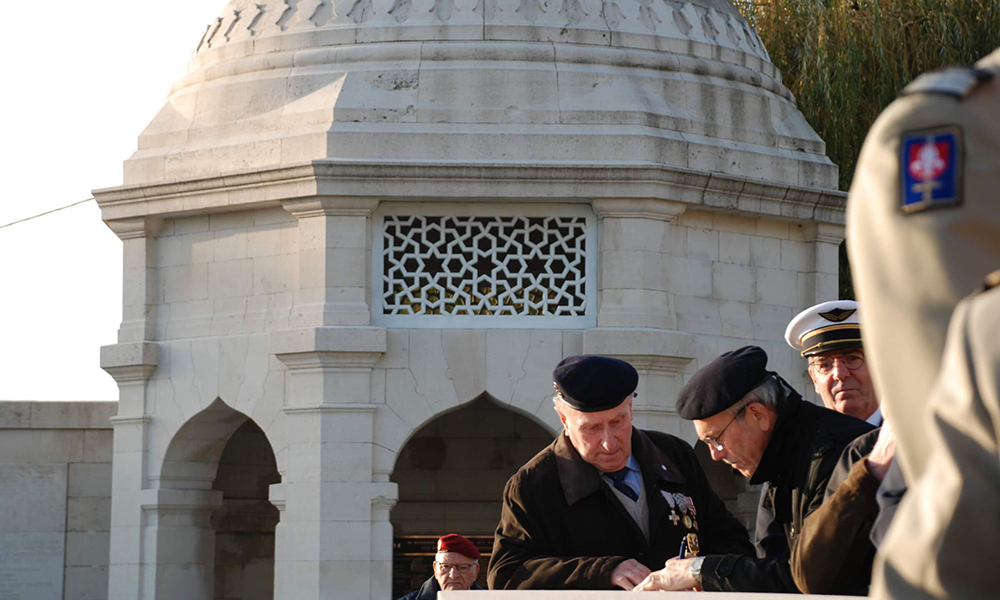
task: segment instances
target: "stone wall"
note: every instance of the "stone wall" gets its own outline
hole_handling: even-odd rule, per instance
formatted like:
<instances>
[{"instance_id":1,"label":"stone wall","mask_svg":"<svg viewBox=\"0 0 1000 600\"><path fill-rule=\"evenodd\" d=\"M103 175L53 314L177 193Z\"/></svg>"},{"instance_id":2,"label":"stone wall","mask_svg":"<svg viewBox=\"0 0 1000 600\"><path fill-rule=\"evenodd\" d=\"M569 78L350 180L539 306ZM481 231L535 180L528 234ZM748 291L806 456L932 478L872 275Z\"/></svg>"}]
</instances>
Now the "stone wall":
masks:
<instances>
[{"instance_id":1,"label":"stone wall","mask_svg":"<svg viewBox=\"0 0 1000 600\"><path fill-rule=\"evenodd\" d=\"M0 402L0 517L0 599L9 600L102 600L107 598L110 518L112 435L110 419L117 411L117 402Z\"/></svg>"}]
</instances>

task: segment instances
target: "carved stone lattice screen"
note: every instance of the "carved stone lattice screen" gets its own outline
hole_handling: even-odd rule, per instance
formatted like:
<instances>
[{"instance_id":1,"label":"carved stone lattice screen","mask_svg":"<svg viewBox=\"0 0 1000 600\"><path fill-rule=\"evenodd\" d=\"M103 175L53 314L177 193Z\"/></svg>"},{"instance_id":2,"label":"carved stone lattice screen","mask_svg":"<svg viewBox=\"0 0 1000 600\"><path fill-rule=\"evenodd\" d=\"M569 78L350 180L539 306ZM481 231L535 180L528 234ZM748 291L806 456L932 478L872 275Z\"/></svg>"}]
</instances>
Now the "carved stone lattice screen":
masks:
<instances>
[{"instance_id":1,"label":"carved stone lattice screen","mask_svg":"<svg viewBox=\"0 0 1000 600\"><path fill-rule=\"evenodd\" d=\"M492 327L543 326L561 327L585 326L593 320L594 255L593 216L574 207L546 214L536 209L520 214L455 214L447 209L417 213L403 210L381 216L375 256L375 320L387 324L421 327L473 326L484 325Z\"/></svg>"}]
</instances>

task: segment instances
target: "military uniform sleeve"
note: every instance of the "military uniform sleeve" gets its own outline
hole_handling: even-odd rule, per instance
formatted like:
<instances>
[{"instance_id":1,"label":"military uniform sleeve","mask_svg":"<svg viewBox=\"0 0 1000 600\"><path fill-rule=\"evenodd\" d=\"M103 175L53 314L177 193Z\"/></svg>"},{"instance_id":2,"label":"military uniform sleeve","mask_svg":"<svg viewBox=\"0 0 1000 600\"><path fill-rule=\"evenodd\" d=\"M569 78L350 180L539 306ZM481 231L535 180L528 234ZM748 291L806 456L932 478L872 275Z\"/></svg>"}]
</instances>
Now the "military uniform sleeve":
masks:
<instances>
[{"instance_id":1,"label":"military uniform sleeve","mask_svg":"<svg viewBox=\"0 0 1000 600\"><path fill-rule=\"evenodd\" d=\"M821 506L806 518L791 556L790 567L793 578L800 591L811 594L867 594L874 551L868 535L878 509L875 498L879 482L869 471L864 460L855 462L847 477Z\"/></svg>"},{"instance_id":2,"label":"military uniform sleeve","mask_svg":"<svg viewBox=\"0 0 1000 600\"><path fill-rule=\"evenodd\" d=\"M517 478L511 478L504 489L501 519L496 532L487 578L490 589L612 589L611 574L615 567L627 558L623 556L587 557L553 556L544 528L532 515L545 514L546 511L525 506Z\"/></svg>"},{"instance_id":3,"label":"military uniform sleeve","mask_svg":"<svg viewBox=\"0 0 1000 600\"><path fill-rule=\"evenodd\" d=\"M1000 560L1000 545L997 541L1000 521L997 499L1000 495L1000 448L997 435L1000 428L1000 310L1000 288L959 304L952 321L941 370L930 396L931 416L927 470L905 495L880 552L884 554L876 566L873 587L873 598L946 598L985 599L998 597L995 566Z\"/></svg>"}]
</instances>

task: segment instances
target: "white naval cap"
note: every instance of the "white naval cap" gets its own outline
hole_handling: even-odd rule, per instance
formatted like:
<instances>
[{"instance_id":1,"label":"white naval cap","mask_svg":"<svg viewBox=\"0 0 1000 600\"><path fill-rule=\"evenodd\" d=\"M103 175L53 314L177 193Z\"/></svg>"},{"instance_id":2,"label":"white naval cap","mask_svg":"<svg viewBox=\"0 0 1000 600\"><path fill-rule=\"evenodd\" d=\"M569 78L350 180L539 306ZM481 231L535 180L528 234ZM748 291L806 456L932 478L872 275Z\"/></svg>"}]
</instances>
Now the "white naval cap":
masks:
<instances>
[{"instance_id":1,"label":"white naval cap","mask_svg":"<svg viewBox=\"0 0 1000 600\"><path fill-rule=\"evenodd\" d=\"M811 307L798 314L788 325L785 332L785 341L804 357L831 350L850 347L858 347L862 346L858 303L852 300L839 300L825 302Z\"/></svg>"}]
</instances>

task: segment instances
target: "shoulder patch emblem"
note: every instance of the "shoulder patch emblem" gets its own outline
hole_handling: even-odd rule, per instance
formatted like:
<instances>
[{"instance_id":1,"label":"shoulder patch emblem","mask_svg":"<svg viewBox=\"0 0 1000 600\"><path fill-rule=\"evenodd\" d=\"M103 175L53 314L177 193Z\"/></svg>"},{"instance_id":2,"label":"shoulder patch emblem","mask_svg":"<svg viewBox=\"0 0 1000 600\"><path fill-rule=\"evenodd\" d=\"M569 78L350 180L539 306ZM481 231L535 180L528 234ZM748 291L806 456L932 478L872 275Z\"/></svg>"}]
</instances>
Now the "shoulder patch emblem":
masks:
<instances>
[{"instance_id":1,"label":"shoulder patch emblem","mask_svg":"<svg viewBox=\"0 0 1000 600\"><path fill-rule=\"evenodd\" d=\"M901 207L902 212L910 214L934 208L954 207L962 204L963 150L961 129L956 126L908 132L903 134L900 147Z\"/></svg>"},{"instance_id":2,"label":"shoulder patch emblem","mask_svg":"<svg viewBox=\"0 0 1000 600\"><path fill-rule=\"evenodd\" d=\"M831 322L841 322L856 312L856 309L843 309L837 308L824 313L819 313L819 316Z\"/></svg>"}]
</instances>

